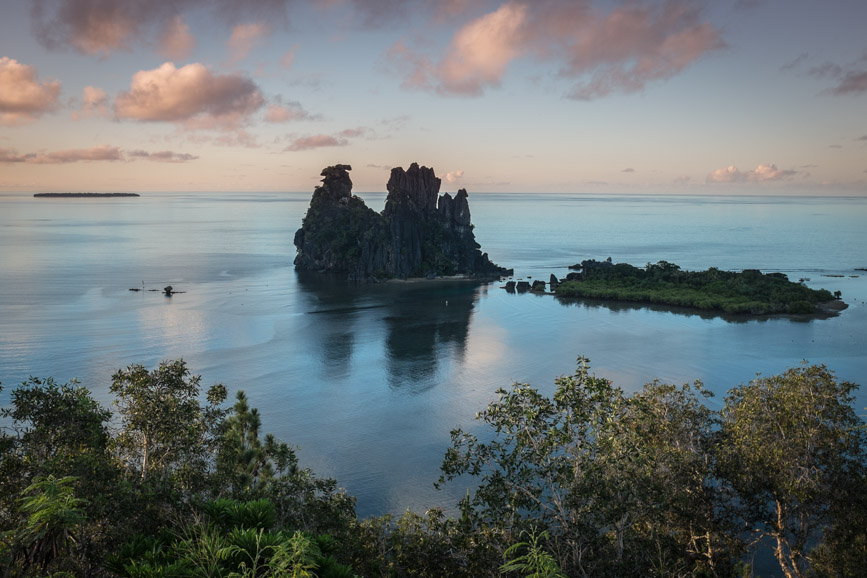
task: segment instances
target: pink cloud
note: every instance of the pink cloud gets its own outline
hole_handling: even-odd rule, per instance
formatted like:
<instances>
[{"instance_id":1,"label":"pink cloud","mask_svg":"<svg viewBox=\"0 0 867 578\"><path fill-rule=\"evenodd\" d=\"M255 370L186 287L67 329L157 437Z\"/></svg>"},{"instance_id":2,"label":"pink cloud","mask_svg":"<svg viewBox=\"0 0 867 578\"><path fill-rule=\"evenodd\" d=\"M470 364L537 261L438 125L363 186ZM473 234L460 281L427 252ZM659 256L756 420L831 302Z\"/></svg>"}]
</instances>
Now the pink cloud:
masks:
<instances>
[{"instance_id":1,"label":"pink cloud","mask_svg":"<svg viewBox=\"0 0 867 578\"><path fill-rule=\"evenodd\" d=\"M859 95L867 93L867 70L861 71L854 71L849 71L841 78L836 86L832 90L833 94L838 95Z\"/></svg>"},{"instance_id":2,"label":"pink cloud","mask_svg":"<svg viewBox=\"0 0 867 578\"><path fill-rule=\"evenodd\" d=\"M8 164L17 163L23 163L28 162L28 159L35 157L35 154L31 154L19 155L15 149L7 148L0 148L0 163Z\"/></svg>"},{"instance_id":3,"label":"pink cloud","mask_svg":"<svg viewBox=\"0 0 867 578\"><path fill-rule=\"evenodd\" d=\"M44 0L36 0L33 7L34 29L41 43L50 48L58 48L64 44L69 44L79 51L88 54L105 56L116 50L129 48L129 41L138 36L142 23L153 17L147 9L145 2L120 0L116 2L109 2L97 0L61 0L57 2L48 2ZM44 9L49 4L53 9Z\"/></svg>"},{"instance_id":4,"label":"pink cloud","mask_svg":"<svg viewBox=\"0 0 867 578\"><path fill-rule=\"evenodd\" d=\"M356 138L366 136L370 136L370 129L363 127L356 127L358 128L345 129L339 132L338 135L345 138Z\"/></svg>"},{"instance_id":5,"label":"pink cloud","mask_svg":"<svg viewBox=\"0 0 867 578\"><path fill-rule=\"evenodd\" d=\"M708 175L706 179L708 183L732 183L777 181L791 178L798 174L798 171L792 170L781 170L772 164L759 164L755 170L742 172L733 165L713 171Z\"/></svg>"},{"instance_id":6,"label":"pink cloud","mask_svg":"<svg viewBox=\"0 0 867 578\"><path fill-rule=\"evenodd\" d=\"M173 63L167 62L156 69L139 71L133 77L129 91L120 93L115 100L115 113L117 117L147 121L185 122L188 127L194 129L237 128L252 114L263 106L264 98L255 83L243 76L235 74L220 75L211 72L200 63L193 63L178 69Z\"/></svg>"},{"instance_id":7,"label":"pink cloud","mask_svg":"<svg viewBox=\"0 0 867 578\"><path fill-rule=\"evenodd\" d=\"M159 43L159 53L166 58L174 60L183 60L189 57L196 45L196 39L191 33L189 27L180 15L176 15L168 21L161 35Z\"/></svg>"},{"instance_id":8,"label":"pink cloud","mask_svg":"<svg viewBox=\"0 0 867 578\"><path fill-rule=\"evenodd\" d=\"M455 183L464 176L464 170L458 170L456 171L452 171L445 174L443 178L446 182L451 183Z\"/></svg>"},{"instance_id":9,"label":"pink cloud","mask_svg":"<svg viewBox=\"0 0 867 578\"><path fill-rule=\"evenodd\" d=\"M0 149L0 163L60 164L73 163L81 161L116 161L124 159L119 148L106 145L101 145L85 149L75 149L46 153L42 152L20 155L13 149Z\"/></svg>"},{"instance_id":10,"label":"pink cloud","mask_svg":"<svg viewBox=\"0 0 867 578\"><path fill-rule=\"evenodd\" d=\"M453 38L446 56L439 64L436 70L440 92L450 94L480 95L486 86L498 86L508 64L520 54L520 35L526 24L528 9L526 5L509 2L501 6L494 12L485 15L460 29Z\"/></svg>"},{"instance_id":11,"label":"pink cloud","mask_svg":"<svg viewBox=\"0 0 867 578\"><path fill-rule=\"evenodd\" d=\"M107 145L101 145L85 149L72 149L61 151L20 154L14 149L0 149L0 163L58 164L64 164L82 161L117 161L142 159L160 162L184 162L200 158L190 154L165 151L151 153L141 150L137 150L124 154L120 148Z\"/></svg>"},{"instance_id":12,"label":"pink cloud","mask_svg":"<svg viewBox=\"0 0 867 578\"><path fill-rule=\"evenodd\" d=\"M264 119L268 122L275 123L282 123L299 120L305 120L313 118L299 103L293 101L283 104L282 102L269 105L266 111Z\"/></svg>"},{"instance_id":13,"label":"pink cloud","mask_svg":"<svg viewBox=\"0 0 867 578\"><path fill-rule=\"evenodd\" d=\"M189 55L191 37L188 30L176 20L183 11L204 8L212 11L219 21L232 25L253 17L264 21L287 23L287 8L293 0L257 0L253 2L239 2L231 0L31 0L33 28L39 41L48 48L57 49L69 46L85 54L106 56L118 50L129 50L135 42L157 31L157 37L174 41L159 47L160 51L167 50L172 58L183 58Z\"/></svg>"},{"instance_id":14,"label":"pink cloud","mask_svg":"<svg viewBox=\"0 0 867 578\"><path fill-rule=\"evenodd\" d=\"M593 99L615 92L631 93L642 90L648 83L673 77L703 55L724 46L718 31L708 23L701 20L701 13L694 3L683 0L663 0L655 3L641 0L620 4L604 10L595 8L590 0L538 0L534 2L511 1L463 26L453 36L444 57L437 63L412 51L402 41L389 48L387 56L403 73L402 87L436 91L442 94L478 96L486 89L500 84L510 63L530 54L541 60L560 63L559 76L575 81L567 96L577 99Z\"/></svg>"},{"instance_id":15,"label":"pink cloud","mask_svg":"<svg viewBox=\"0 0 867 578\"><path fill-rule=\"evenodd\" d=\"M345 138L336 138L333 136L322 134L296 138L291 144L284 149L284 151L295 152L327 147L347 146L348 142Z\"/></svg>"},{"instance_id":16,"label":"pink cloud","mask_svg":"<svg viewBox=\"0 0 867 578\"><path fill-rule=\"evenodd\" d=\"M35 68L7 57L1 57L0 62L0 125L13 126L32 122L40 116L57 108L61 85L60 81L46 81L40 82Z\"/></svg>"},{"instance_id":17,"label":"pink cloud","mask_svg":"<svg viewBox=\"0 0 867 578\"><path fill-rule=\"evenodd\" d=\"M200 157L186 153L178 153L171 151L161 151L152 153L141 150L136 150L128 152L128 156L134 158L139 158L156 162L179 163L196 160Z\"/></svg>"},{"instance_id":18,"label":"pink cloud","mask_svg":"<svg viewBox=\"0 0 867 578\"><path fill-rule=\"evenodd\" d=\"M82 106L80 110L72 113L72 118L89 117L95 116L100 117L109 115L108 104L108 97L105 91L101 88L90 86L86 86L82 91Z\"/></svg>"},{"instance_id":19,"label":"pink cloud","mask_svg":"<svg viewBox=\"0 0 867 578\"><path fill-rule=\"evenodd\" d=\"M281 67L287 70L291 69L295 61L297 45L295 45L282 55L280 62Z\"/></svg>"},{"instance_id":20,"label":"pink cloud","mask_svg":"<svg viewBox=\"0 0 867 578\"><path fill-rule=\"evenodd\" d=\"M579 4L564 5L561 9L550 11L536 22L537 26L531 34L537 50L545 44L545 26L553 27L558 44L552 48L565 56L565 64L560 72L562 76L579 79L568 94L573 99L593 99L615 92L633 93L642 90L647 83L675 76L700 57L724 46L721 36L709 23L701 21L701 12L695 3L678 0L667 0L659 4L652 4L639 2L622 5L604 15ZM563 23L574 23L574 28L564 28Z\"/></svg>"},{"instance_id":21,"label":"pink cloud","mask_svg":"<svg viewBox=\"0 0 867 578\"><path fill-rule=\"evenodd\" d=\"M269 35L271 31L269 26L262 22L254 22L252 23L240 24L234 27L228 43L230 54L230 64L234 64L246 58L249 53Z\"/></svg>"}]
</instances>

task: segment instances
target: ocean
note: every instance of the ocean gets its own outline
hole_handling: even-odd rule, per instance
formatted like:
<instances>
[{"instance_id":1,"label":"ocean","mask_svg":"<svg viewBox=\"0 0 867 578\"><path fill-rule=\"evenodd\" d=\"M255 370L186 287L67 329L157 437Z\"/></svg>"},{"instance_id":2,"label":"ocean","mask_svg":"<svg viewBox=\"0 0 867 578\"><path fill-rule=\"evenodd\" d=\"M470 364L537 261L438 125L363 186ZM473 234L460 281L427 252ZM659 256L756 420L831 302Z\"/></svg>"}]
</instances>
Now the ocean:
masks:
<instances>
[{"instance_id":1,"label":"ocean","mask_svg":"<svg viewBox=\"0 0 867 578\"><path fill-rule=\"evenodd\" d=\"M112 373L130 364L183 358L205 386L222 381L233 395L242 388L263 417L263 429L298 447L300 461L320 475L333 477L357 499L360 516L440 506L451 509L467 489L456 482L439 491L433 488L453 427L479 431L473 416L495 398L495 390L519 380L551 393L556 376L571 372L579 355L589 358L593 372L632 392L653 379L680 384L700 379L716 395L709 403L721 407L726 390L762 375L776 374L803 361L826 364L841 379L867 384L867 270L867 198L522 194L471 194L469 199L477 240L495 263L514 268L516 279L563 277L569 265L592 257L637 265L666 260L685 269L776 270L816 288L840 291L850 307L831 319L721 317L689 310L582 301L564 303L548 295L508 294L499 283L437 282L354 284L295 273L293 238L309 203L311 193L145 193L139 198L81 199L34 199L30 193L2 193L0 201L0 405L9 405L10 390L30 376L77 379L107 406ZM360 193L369 207L382 210L385 195ZM857 412L867 414L867 391L858 391ZM160 290L169 284L177 293L168 298Z\"/></svg>"}]
</instances>

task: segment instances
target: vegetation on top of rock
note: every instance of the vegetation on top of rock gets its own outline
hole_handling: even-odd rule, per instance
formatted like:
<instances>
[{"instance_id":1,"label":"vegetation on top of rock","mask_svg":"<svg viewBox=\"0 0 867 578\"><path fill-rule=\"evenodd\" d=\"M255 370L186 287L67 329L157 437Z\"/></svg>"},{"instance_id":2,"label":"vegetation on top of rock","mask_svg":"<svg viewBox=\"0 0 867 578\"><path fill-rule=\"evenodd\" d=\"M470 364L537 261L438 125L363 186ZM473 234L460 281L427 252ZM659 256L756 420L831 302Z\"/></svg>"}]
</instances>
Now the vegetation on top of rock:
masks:
<instances>
[{"instance_id":1,"label":"vegetation on top of rock","mask_svg":"<svg viewBox=\"0 0 867 578\"><path fill-rule=\"evenodd\" d=\"M722 311L731 314L768 314L781 313L804 314L814 313L818 304L839 298L839 293L833 294L826 290L815 290L791 281L782 273L762 274L759 270L749 269L737 273L713 268L703 271L685 271L675 264L663 261L640 268L624 263L599 262L594 260L581 262L580 274L572 274L556 288L556 295L560 297L577 297L640 302Z\"/></svg>"},{"instance_id":2,"label":"vegetation on top of rock","mask_svg":"<svg viewBox=\"0 0 867 578\"><path fill-rule=\"evenodd\" d=\"M414 162L406 172L400 167L392 169L385 208L381 214L367 207L361 199L351 194L352 184L348 174L350 165L336 165L322 169L323 184L315 189L308 211L293 240L298 252L294 262L297 269L342 274L357 280L464 275L483 278L494 278L510 274L509 270L493 264L475 241L466 191L461 189L454 198L448 193L439 196L440 180L431 168L420 167Z\"/></svg>"}]
</instances>

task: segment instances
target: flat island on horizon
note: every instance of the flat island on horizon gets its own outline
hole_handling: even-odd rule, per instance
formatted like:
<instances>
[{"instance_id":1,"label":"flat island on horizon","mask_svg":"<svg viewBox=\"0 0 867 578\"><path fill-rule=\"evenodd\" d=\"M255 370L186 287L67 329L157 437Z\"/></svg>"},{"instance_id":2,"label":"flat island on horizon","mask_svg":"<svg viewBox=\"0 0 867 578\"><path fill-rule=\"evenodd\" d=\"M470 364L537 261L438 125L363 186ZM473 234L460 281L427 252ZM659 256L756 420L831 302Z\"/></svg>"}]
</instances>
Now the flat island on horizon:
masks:
<instances>
[{"instance_id":1,"label":"flat island on horizon","mask_svg":"<svg viewBox=\"0 0 867 578\"><path fill-rule=\"evenodd\" d=\"M58 192L51 192L47 193L37 193L33 195L34 197L51 198L93 198L116 197L140 197L139 193L106 193L84 192L66 192L62 193Z\"/></svg>"}]
</instances>

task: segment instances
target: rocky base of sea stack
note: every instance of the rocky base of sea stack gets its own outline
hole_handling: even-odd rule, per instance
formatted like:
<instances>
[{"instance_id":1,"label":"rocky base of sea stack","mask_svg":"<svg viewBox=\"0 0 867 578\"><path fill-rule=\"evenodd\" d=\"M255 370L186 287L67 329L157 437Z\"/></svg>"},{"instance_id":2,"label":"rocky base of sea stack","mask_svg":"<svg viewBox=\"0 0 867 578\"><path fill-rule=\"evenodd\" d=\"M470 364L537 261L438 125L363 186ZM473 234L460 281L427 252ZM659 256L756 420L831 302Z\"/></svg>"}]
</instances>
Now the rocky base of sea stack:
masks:
<instances>
[{"instance_id":1,"label":"rocky base of sea stack","mask_svg":"<svg viewBox=\"0 0 867 578\"><path fill-rule=\"evenodd\" d=\"M322 185L315 189L308 211L294 239L297 255L294 264L298 270L345 274L350 280L374 280L418 278L462 275L483 279L494 279L512 274L512 270L501 267L491 262L475 240L466 190L461 188L453 198L449 193L439 195L441 180L435 176L433 169L413 163L406 171L399 167L392 170L387 186L388 195L383 213L378 213L365 205L363 200L351 193L352 183L349 177L350 165L334 165L324 169Z\"/></svg>"}]
</instances>

